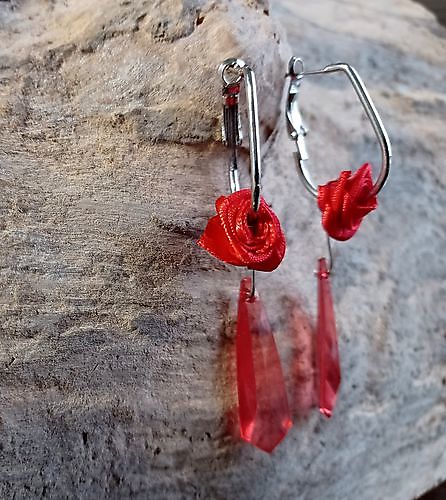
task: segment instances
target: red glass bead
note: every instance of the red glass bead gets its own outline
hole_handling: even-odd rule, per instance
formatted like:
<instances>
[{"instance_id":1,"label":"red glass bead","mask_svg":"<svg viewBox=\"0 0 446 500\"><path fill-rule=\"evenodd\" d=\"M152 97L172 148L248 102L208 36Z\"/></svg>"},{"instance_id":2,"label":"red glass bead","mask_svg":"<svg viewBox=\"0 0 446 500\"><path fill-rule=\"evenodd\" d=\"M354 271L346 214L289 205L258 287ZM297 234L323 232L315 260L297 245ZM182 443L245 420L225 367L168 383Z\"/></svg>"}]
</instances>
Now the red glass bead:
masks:
<instances>
[{"instance_id":1,"label":"red glass bead","mask_svg":"<svg viewBox=\"0 0 446 500\"><path fill-rule=\"evenodd\" d=\"M239 416L241 437L246 441L264 451L271 452L284 438L292 424L282 369L278 353L270 325L262 302L257 295L251 297L251 278L245 278L241 281L239 299L236 344L237 360L237 378L239 405Z\"/></svg>"},{"instance_id":2,"label":"red glass bead","mask_svg":"<svg viewBox=\"0 0 446 500\"><path fill-rule=\"evenodd\" d=\"M229 86L224 89L224 99L226 106L235 106L237 103L238 105L240 89L240 84L238 83L234 83L236 84L227 85Z\"/></svg>"},{"instance_id":3,"label":"red glass bead","mask_svg":"<svg viewBox=\"0 0 446 500\"><path fill-rule=\"evenodd\" d=\"M230 107L235 106L238 102L238 96L230 95L225 98L225 102L226 106Z\"/></svg>"},{"instance_id":4,"label":"red glass bead","mask_svg":"<svg viewBox=\"0 0 446 500\"><path fill-rule=\"evenodd\" d=\"M240 84L238 83L234 83L229 85L224 89L224 95L238 95L240 92Z\"/></svg>"},{"instance_id":5,"label":"red glass bead","mask_svg":"<svg viewBox=\"0 0 446 500\"><path fill-rule=\"evenodd\" d=\"M320 412L326 416L331 418L336 402L337 394L341 380L340 364L337 337L335 318L329 277L329 273L325 258L319 259L318 282L318 316L316 337L317 353L317 359L319 383L319 404Z\"/></svg>"}]
</instances>

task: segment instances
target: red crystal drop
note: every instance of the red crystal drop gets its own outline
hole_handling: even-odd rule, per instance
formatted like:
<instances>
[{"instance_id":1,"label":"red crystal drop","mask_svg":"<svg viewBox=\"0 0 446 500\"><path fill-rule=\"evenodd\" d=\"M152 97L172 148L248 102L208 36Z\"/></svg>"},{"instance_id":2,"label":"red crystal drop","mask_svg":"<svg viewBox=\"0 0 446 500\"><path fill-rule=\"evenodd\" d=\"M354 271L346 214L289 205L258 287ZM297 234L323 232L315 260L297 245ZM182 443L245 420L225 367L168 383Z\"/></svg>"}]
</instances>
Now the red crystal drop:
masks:
<instances>
[{"instance_id":1,"label":"red crystal drop","mask_svg":"<svg viewBox=\"0 0 446 500\"><path fill-rule=\"evenodd\" d=\"M241 281L239 299L236 344L237 360L237 380L239 404L239 416L241 437L246 441L262 450L270 453L283 439L292 425L282 369L277 349L268 319L262 302L258 296L251 297L251 278L245 278Z\"/></svg>"},{"instance_id":2,"label":"red crystal drop","mask_svg":"<svg viewBox=\"0 0 446 500\"><path fill-rule=\"evenodd\" d=\"M316 338L317 350L317 360L319 379L319 404L320 412L330 418L336 403L337 393L341 380L340 364L334 311L329 277L329 273L325 258L319 259L318 282L318 317Z\"/></svg>"}]
</instances>

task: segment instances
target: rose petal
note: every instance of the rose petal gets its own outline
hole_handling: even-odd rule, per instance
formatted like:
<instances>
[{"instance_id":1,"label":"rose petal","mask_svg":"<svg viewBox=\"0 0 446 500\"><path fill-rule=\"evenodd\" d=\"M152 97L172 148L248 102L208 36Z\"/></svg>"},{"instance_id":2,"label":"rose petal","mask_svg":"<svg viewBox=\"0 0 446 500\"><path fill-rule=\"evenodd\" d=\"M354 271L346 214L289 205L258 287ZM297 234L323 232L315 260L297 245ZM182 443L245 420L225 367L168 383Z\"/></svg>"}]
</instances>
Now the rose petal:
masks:
<instances>
[{"instance_id":1,"label":"rose petal","mask_svg":"<svg viewBox=\"0 0 446 500\"><path fill-rule=\"evenodd\" d=\"M351 171L343 171L337 180L330 181L325 185L319 186L318 191L318 205L322 213L322 224L327 233L333 238L339 240L346 240L352 237L358 230L364 216L377 207L377 201L376 196L372 196L373 182L371 174L371 165L367 163L362 166L352 175Z\"/></svg>"},{"instance_id":2,"label":"rose petal","mask_svg":"<svg viewBox=\"0 0 446 500\"><path fill-rule=\"evenodd\" d=\"M213 216L208 222L204 232L198 241L197 244L209 253L218 259L231 264L239 266L243 265L243 262L233 252L233 248L227 244L227 238L223 228L222 227L218 216Z\"/></svg>"}]
</instances>

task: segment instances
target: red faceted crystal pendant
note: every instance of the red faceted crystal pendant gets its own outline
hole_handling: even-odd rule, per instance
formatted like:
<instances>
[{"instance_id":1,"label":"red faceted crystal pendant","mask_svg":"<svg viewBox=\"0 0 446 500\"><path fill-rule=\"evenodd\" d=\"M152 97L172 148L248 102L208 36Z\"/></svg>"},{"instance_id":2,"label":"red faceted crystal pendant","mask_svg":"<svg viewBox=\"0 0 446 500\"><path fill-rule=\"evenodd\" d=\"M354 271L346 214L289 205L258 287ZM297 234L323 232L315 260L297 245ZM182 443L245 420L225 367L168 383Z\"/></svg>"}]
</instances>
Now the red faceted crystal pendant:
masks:
<instances>
[{"instance_id":1,"label":"red faceted crystal pendant","mask_svg":"<svg viewBox=\"0 0 446 500\"><path fill-rule=\"evenodd\" d=\"M319 259L318 282L318 317L316 338L317 350L317 359L319 382L319 404L320 412L330 418L336 403L337 393L341 380L340 364L335 320L328 269L325 258Z\"/></svg>"},{"instance_id":2,"label":"red faceted crystal pendant","mask_svg":"<svg viewBox=\"0 0 446 500\"><path fill-rule=\"evenodd\" d=\"M292 425L291 418L280 360L269 322L262 302L258 296L251 296L251 278L244 278L241 282L239 299L236 343L237 361L237 378L239 405L239 413L241 437L246 441L264 451L271 452L283 439Z\"/></svg>"}]
</instances>

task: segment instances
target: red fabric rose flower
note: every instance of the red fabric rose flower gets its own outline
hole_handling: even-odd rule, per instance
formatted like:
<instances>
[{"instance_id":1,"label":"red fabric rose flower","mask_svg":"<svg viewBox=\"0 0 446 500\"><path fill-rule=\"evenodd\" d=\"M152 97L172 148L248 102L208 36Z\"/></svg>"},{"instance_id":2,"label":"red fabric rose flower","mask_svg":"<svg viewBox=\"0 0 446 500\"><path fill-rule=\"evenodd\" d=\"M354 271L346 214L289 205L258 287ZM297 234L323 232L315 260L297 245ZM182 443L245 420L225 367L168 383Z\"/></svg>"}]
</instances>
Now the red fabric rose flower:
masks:
<instances>
[{"instance_id":1,"label":"red fabric rose flower","mask_svg":"<svg viewBox=\"0 0 446 500\"><path fill-rule=\"evenodd\" d=\"M257 213L252 210L251 191L247 189L243 189L228 196L222 196L217 199L216 204L217 215L210 219L205 230L197 244L215 257L225 262L238 266L245 266L250 269L264 271L271 271L278 267L284 256L286 247L285 238L278 218L262 197Z\"/></svg>"},{"instance_id":2,"label":"red fabric rose flower","mask_svg":"<svg viewBox=\"0 0 446 500\"><path fill-rule=\"evenodd\" d=\"M371 192L373 187L373 182L371 172L371 165L367 163L361 167L352 175L352 171L343 171L338 179L318 187L318 205L322 213L322 225L330 237L342 241L350 239L357 231L364 216L377 207L377 199L375 195L371 196Z\"/></svg>"}]
</instances>

